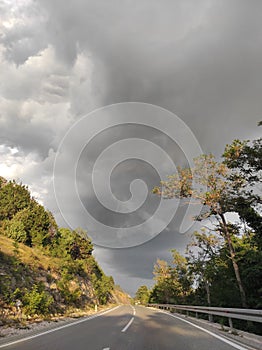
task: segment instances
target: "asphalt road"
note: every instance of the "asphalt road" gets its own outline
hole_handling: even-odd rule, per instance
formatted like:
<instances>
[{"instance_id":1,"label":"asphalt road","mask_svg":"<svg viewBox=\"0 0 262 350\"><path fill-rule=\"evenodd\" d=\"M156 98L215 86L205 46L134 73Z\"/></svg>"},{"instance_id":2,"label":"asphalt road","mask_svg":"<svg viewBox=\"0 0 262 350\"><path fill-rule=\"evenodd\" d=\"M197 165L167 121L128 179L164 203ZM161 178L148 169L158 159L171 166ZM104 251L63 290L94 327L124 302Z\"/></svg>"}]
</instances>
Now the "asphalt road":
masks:
<instances>
[{"instance_id":1,"label":"asphalt road","mask_svg":"<svg viewBox=\"0 0 262 350\"><path fill-rule=\"evenodd\" d=\"M164 350L168 349L183 350L231 350L235 349L244 350L248 348L232 342L215 334L210 334L210 332L198 326L195 326L189 322L167 314L160 311L138 306L135 307L126 305L118 307L90 318L85 318L69 324L61 326L55 329L44 331L35 335L27 336L27 339L20 340L4 345L0 345L0 349L16 350L127 350L139 350L144 349L149 350Z\"/></svg>"}]
</instances>

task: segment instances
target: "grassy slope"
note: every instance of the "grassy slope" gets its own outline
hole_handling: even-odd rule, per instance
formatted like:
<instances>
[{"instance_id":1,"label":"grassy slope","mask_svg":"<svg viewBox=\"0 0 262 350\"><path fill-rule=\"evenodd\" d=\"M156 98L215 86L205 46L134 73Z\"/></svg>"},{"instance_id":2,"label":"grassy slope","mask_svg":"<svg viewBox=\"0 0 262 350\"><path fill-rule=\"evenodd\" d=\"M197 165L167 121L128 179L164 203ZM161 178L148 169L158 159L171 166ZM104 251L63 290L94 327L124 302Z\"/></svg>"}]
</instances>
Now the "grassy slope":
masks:
<instances>
[{"instance_id":1,"label":"grassy slope","mask_svg":"<svg viewBox=\"0 0 262 350\"><path fill-rule=\"evenodd\" d=\"M61 259L53 257L46 256L39 248L31 248L21 243L17 243L19 256L22 262L30 267L35 267L36 265L41 268L45 270L49 267L54 269L58 266ZM11 257L15 255L14 250L14 240L0 234L0 251L5 254Z\"/></svg>"}]
</instances>

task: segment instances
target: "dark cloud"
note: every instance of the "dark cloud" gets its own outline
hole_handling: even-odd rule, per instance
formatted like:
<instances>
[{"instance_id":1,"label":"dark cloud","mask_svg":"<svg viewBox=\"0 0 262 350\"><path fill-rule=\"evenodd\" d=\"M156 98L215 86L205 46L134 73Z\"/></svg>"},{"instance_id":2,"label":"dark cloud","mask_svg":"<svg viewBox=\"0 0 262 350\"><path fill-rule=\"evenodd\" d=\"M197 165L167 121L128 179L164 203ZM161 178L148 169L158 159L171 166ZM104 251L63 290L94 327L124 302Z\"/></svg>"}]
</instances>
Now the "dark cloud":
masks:
<instances>
[{"instance_id":1,"label":"dark cloud","mask_svg":"<svg viewBox=\"0 0 262 350\"><path fill-rule=\"evenodd\" d=\"M244 136L245 132L251 132L258 118L261 108L260 92L262 87L261 70L262 39L260 14L262 3L256 0L251 6L245 1L196 1L166 1L160 5L158 1L144 1L135 3L127 1L103 2L92 2L78 1L73 4L61 6L60 2L43 2L50 14L49 19L53 43L61 57L68 61L75 59L78 44L79 48L88 52L98 62L97 73L102 69L105 87L104 104L127 101L141 101L156 104L172 110L187 122L202 142L205 148L213 151L221 147L222 139L227 142L240 134ZM220 136L218 140L211 134L214 129ZM229 127L225 128L225 122ZM53 25L56 29L55 35Z\"/></svg>"},{"instance_id":2,"label":"dark cloud","mask_svg":"<svg viewBox=\"0 0 262 350\"><path fill-rule=\"evenodd\" d=\"M172 258L171 249L176 249L182 253L183 253L186 245L189 242L190 234L185 234L183 235L175 231L165 230L158 235L158 236L142 245L133 248L119 249L108 249L100 247L95 247L95 256L103 268L108 274L112 274L114 277L116 282L128 290L128 292L134 295L140 284L152 285L153 273L153 268L157 259L161 259L169 261L171 264Z\"/></svg>"}]
</instances>

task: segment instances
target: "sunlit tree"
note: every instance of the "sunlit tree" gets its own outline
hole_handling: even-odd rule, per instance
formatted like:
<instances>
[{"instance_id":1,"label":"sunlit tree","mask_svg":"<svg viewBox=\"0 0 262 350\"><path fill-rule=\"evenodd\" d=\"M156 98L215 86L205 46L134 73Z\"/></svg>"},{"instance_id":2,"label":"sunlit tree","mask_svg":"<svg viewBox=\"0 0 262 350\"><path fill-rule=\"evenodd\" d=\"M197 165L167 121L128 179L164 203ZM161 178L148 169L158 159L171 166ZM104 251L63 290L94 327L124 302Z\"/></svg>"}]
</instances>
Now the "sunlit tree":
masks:
<instances>
[{"instance_id":1,"label":"sunlit tree","mask_svg":"<svg viewBox=\"0 0 262 350\"><path fill-rule=\"evenodd\" d=\"M232 240L232 232L231 227L227 221L226 217L226 213L231 211L231 199L232 189L239 190L245 185L245 180L238 176L234 179L230 178L230 170L225 163L216 161L213 155L202 155L194 160L194 167L190 169L179 169L177 174L170 176L167 181L162 181L159 187L154 187L153 192L165 198L193 198L196 203L203 205L202 211L195 219L197 222L209 218L213 219L216 230L226 241L229 249L230 255L239 289L243 308L247 307L246 294L243 285L236 257L234 246Z\"/></svg>"}]
</instances>

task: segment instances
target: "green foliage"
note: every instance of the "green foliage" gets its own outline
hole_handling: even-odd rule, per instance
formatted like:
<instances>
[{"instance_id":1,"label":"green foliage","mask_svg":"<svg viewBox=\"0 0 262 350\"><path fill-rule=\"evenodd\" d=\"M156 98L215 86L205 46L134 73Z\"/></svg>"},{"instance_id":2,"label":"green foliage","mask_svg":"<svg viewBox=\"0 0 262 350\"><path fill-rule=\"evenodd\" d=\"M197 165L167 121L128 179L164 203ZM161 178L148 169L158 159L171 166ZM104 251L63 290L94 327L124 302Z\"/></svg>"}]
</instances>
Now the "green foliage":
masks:
<instances>
[{"instance_id":1,"label":"green foliage","mask_svg":"<svg viewBox=\"0 0 262 350\"><path fill-rule=\"evenodd\" d=\"M24 294L22 290L20 288L16 288L12 294L11 299L14 301L18 299L22 299L23 298L23 294Z\"/></svg>"},{"instance_id":2,"label":"green foliage","mask_svg":"<svg viewBox=\"0 0 262 350\"><path fill-rule=\"evenodd\" d=\"M242 303L239 292L227 244L218 236L204 229L200 232L194 232L192 240L188 245L183 258L175 252L173 264L169 264L163 260L158 260L154 268L156 283L150 294L150 302L164 303L206 305L225 307L241 307ZM235 254L235 258L241 271L241 275L247 295L247 301L250 308L261 308L262 292L261 288L262 272L262 258L261 251L255 247L252 242L252 236L246 235L232 236L232 242Z\"/></svg>"},{"instance_id":3,"label":"green foliage","mask_svg":"<svg viewBox=\"0 0 262 350\"><path fill-rule=\"evenodd\" d=\"M21 184L17 184L15 181L9 182L2 182L0 189L0 223L2 227L2 232L12 239L30 246L32 245L41 246L45 246L50 245L53 238L57 230L57 226L53 217L44 207L31 198L30 194L27 188Z\"/></svg>"},{"instance_id":4,"label":"green foliage","mask_svg":"<svg viewBox=\"0 0 262 350\"><path fill-rule=\"evenodd\" d=\"M114 281L112 277L104 275L104 274L99 278L94 274L92 277L93 284L95 292L95 295L99 303L99 304L103 305L107 303L109 301L111 294L112 289L113 291L114 285Z\"/></svg>"},{"instance_id":5,"label":"green foliage","mask_svg":"<svg viewBox=\"0 0 262 350\"><path fill-rule=\"evenodd\" d=\"M65 304L70 305L79 304L79 300L81 296L81 291L79 287L73 289L72 287L70 290L70 282L74 280L73 279L72 275L66 271L63 271L61 277L57 283L57 285L62 297Z\"/></svg>"},{"instance_id":6,"label":"green foliage","mask_svg":"<svg viewBox=\"0 0 262 350\"><path fill-rule=\"evenodd\" d=\"M34 314L45 315L49 313L50 313L51 308L54 301L53 297L50 294L43 290L43 287L42 287L38 285L34 285L32 289L32 290L27 291L24 295L22 301L25 313L28 315L36 315Z\"/></svg>"},{"instance_id":7,"label":"green foliage","mask_svg":"<svg viewBox=\"0 0 262 350\"><path fill-rule=\"evenodd\" d=\"M250 142L246 140L247 141L234 140L230 145L226 145L225 150L223 155L224 159L224 163L231 169L237 170L239 175L243 177L247 181L251 184L261 180L262 158L262 138Z\"/></svg>"},{"instance_id":8,"label":"green foliage","mask_svg":"<svg viewBox=\"0 0 262 350\"><path fill-rule=\"evenodd\" d=\"M16 183L15 181L9 182L3 185L3 180L0 189L0 221L5 220L11 220L16 213L21 210L29 206L31 199L30 194L26 186Z\"/></svg>"},{"instance_id":9,"label":"green foliage","mask_svg":"<svg viewBox=\"0 0 262 350\"><path fill-rule=\"evenodd\" d=\"M147 286L143 285L138 288L138 289L135 296L135 300L140 302L142 305L146 305L149 302L150 292Z\"/></svg>"},{"instance_id":10,"label":"green foliage","mask_svg":"<svg viewBox=\"0 0 262 350\"><path fill-rule=\"evenodd\" d=\"M32 245L41 246L45 246L51 243L51 238L49 234L49 229L51 224L50 221L49 215L48 213L43 206L34 201L35 202L31 202L29 219L32 223L31 227L30 232L32 243Z\"/></svg>"},{"instance_id":11,"label":"green foliage","mask_svg":"<svg viewBox=\"0 0 262 350\"><path fill-rule=\"evenodd\" d=\"M245 184L240 188L238 187L233 189L231 193L231 211L236 211L240 217L254 232L254 241L260 250L262 250L262 228L261 205L261 195L260 197L257 190L262 182L262 137L252 142L235 140L231 144L226 146L225 151L223 155L225 164L231 169L230 181L235 181L240 179Z\"/></svg>"},{"instance_id":12,"label":"green foliage","mask_svg":"<svg viewBox=\"0 0 262 350\"><path fill-rule=\"evenodd\" d=\"M18 242L26 243L27 239L27 234L24 225L21 221L15 219L15 216L13 219L6 223L6 230L7 236L13 239Z\"/></svg>"},{"instance_id":13,"label":"green foliage","mask_svg":"<svg viewBox=\"0 0 262 350\"><path fill-rule=\"evenodd\" d=\"M253 242L253 236L243 235L243 236L235 239L234 243L236 254L239 264L245 288L247 292L248 302L249 306L253 308L262 308L262 290L261 286L262 274L262 252L260 248L254 247Z\"/></svg>"},{"instance_id":14,"label":"green foliage","mask_svg":"<svg viewBox=\"0 0 262 350\"><path fill-rule=\"evenodd\" d=\"M192 241L187 245L186 252L186 256L188 265L189 273L192 277L196 286L205 288L206 292L206 301L208 305L211 305L211 301L210 288L215 277L217 273L217 268L220 262L219 263L218 253L223 243L221 239L218 235L213 234L206 229L203 228L200 232L195 231L192 236Z\"/></svg>"},{"instance_id":15,"label":"green foliage","mask_svg":"<svg viewBox=\"0 0 262 350\"><path fill-rule=\"evenodd\" d=\"M69 257L73 260L81 260L88 259L92 254L93 246L85 231L79 228L73 231L69 229L65 228L60 228L57 235L52 243L51 253L55 256L64 257Z\"/></svg>"},{"instance_id":16,"label":"green foliage","mask_svg":"<svg viewBox=\"0 0 262 350\"><path fill-rule=\"evenodd\" d=\"M90 239L88 238L87 233L83 230L79 228L72 232L73 239L74 240L70 242L69 249L69 253L71 257L73 260L80 259L85 259L89 257L92 253L93 249L93 246Z\"/></svg>"},{"instance_id":17,"label":"green foliage","mask_svg":"<svg viewBox=\"0 0 262 350\"><path fill-rule=\"evenodd\" d=\"M182 304L185 303L187 297L191 292L191 276L190 276L186 258L180 254L176 250L172 250L173 261L170 265L165 261L158 259L153 272L155 276L156 283L152 290L150 297L151 302L170 303Z\"/></svg>"}]
</instances>

